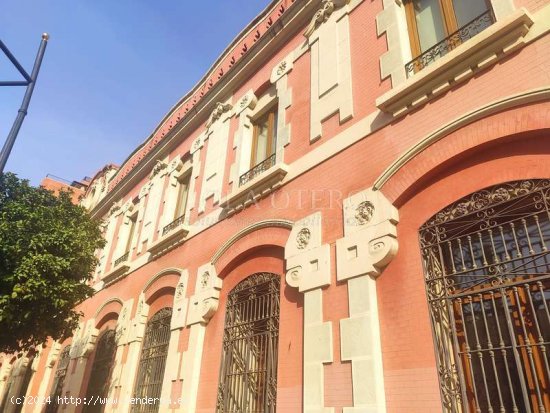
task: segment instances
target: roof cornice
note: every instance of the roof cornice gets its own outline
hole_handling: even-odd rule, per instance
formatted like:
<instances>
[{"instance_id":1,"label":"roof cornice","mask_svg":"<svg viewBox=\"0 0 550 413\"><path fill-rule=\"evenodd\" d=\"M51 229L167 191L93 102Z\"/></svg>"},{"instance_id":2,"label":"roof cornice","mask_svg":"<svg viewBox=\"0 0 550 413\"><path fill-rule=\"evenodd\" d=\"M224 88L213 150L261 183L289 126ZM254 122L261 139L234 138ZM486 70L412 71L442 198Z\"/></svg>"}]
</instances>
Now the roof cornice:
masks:
<instances>
[{"instance_id":1,"label":"roof cornice","mask_svg":"<svg viewBox=\"0 0 550 413\"><path fill-rule=\"evenodd\" d=\"M234 88L251 76L258 67L293 35L308 24L320 0L279 0L272 3L226 50L203 79L208 86L210 75L217 73L215 69L232 57L231 52L235 50L263 25L267 25L266 21L272 19L259 38L253 42L246 52L240 55L220 79L202 93L204 83L199 82L169 113L145 142L123 163L118 172L110 181L108 193L92 212L93 216L100 217L107 213L110 204L120 198L138 183L152 166L156 159L164 157L182 141L178 137L189 134L207 120L216 103L233 92ZM289 3L292 7L281 9L280 6ZM273 14L278 15L276 20L272 18Z\"/></svg>"},{"instance_id":2,"label":"roof cornice","mask_svg":"<svg viewBox=\"0 0 550 413\"><path fill-rule=\"evenodd\" d=\"M195 115L195 109L201 100L213 90L215 86L226 79L239 61L249 56L257 44L267 36L273 33L273 27L293 9L303 7L315 0L275 0L250 23L230 44L198 83L175 105L171 109L154 130L150 136L123 162L119 171L109 182L109 191L119 184L152 149L172 131L174 127L189 117Z\"/></svg>"}]
</instances>

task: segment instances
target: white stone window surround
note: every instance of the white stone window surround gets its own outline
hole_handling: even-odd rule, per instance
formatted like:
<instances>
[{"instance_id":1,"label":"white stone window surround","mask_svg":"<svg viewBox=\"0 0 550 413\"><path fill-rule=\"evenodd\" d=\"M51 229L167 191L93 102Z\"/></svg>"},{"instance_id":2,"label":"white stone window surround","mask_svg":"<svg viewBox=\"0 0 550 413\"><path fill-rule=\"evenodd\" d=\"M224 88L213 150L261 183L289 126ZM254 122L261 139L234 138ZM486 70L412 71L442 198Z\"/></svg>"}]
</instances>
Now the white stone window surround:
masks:
<instances>
[{"instance_id":1,"label":"white stone window surround","mask_svg":"<svg viewBox=\"0 0 550 413\"><path fill-rule=\"evenodd\" d=\"M248 91L238 102L236 106L236 115L239 116L239 127L234 136L233 148L236 152L236 160L232 167L229 183L233 183L233 188L238 188L241 175L249 171L253 167L251 163L254 129L257 120L271 110L277 107L277 120L279 117L279 109L277 91L275 85L272 85L263 95L258 98L252 90ZM280 149L279 136L276 136L276 146L275 148L276 158L282 160L282 147Z\"/></svg>"},{"instance_id":2,"label":"white stone window surround","mask_svg":"<svg viewBox=\"0 0 550 413\"><path fill-rule=\"evenodd\" d=\"M380 62L381 80L391 77L392 87L394 88L407 81L407 76L405 70L405 64L412 60L413 56L411 51L405 6L403 0L383 0L383 10L376 16L377 30L379 37L385 32L387 42L388 50L380 56ZM512 0L490 0L493 12L497 22L502 20L507 17L515 11L515 7Z\"/></svg>"},{"instance_id":3,"label":"white stone window surround","mask_svg":"<svg viewBox=\"0 0 550 413\"><path fill-rule=\"evenodd\" d=\"M130 254L132 254L133 248L136 242L137 236L138 214L139 210L138 210L136 199L127 201L124 207L122 208L120 213L122 222L121 222L119 227L114 250L112 256L111 268L114 268L116 260L124 254L130 232L132 221L134 221L134 231L129 250Z\"/></svg>"},{"instance_id":4,"label":"white stone window surround","mask_svg":"<svg viewBox=\"0 0 550 413\"><path fill-rule=\"evenodd\" d=\"M149 259L154 259L166 253L180 245L184 242L190 228L190 212L193 207L192 202L192 188L194 187L193 160L189 156L184 162L181 156L178 156L170 162L167 170L168 182L165 192L163 213L159 222L157 239L149 246L148 251L150 255ZM165 233L165 227L181 217L175 217L175 209L179 201L181 182L186 176L189 176L187 199L183 221L170 229Z\"/></svg>"},{"instance_id":5,"label":"white stone window surround","mask_svg":"<svg viewBox=\"0 0 550 413\"><path fill-rule=\"evenodd\" d=\"M192 175L192 160L189 158L184 161L181 156L178 156L171 161L168 167L168 184L166 190L165 190L163 214L157 232L159 232L159 237L162 237L162 233L165 226L171 223L176 219L180 217L175 216L178 199L180 192L181 181L188 175ZM185 218L185 222L189 225L189 211L191 207L189 203L190 188L188 187L186 208L184 212ZM189 187L191 184L191 178L189 181Z\"/></svg>"}]
</instances>

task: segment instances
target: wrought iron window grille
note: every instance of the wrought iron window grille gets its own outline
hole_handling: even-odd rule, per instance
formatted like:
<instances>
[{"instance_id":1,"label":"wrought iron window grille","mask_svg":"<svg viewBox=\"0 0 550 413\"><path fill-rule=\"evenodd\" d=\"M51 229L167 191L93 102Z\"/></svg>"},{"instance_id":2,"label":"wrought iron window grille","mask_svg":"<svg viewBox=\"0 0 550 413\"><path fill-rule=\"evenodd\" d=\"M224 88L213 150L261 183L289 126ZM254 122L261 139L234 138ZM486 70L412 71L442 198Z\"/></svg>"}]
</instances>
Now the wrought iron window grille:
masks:
<instances>
[{"instance_id":1,"label":"wrought iron window grille","mask_svg":"<svg viewBox=\"0 0 550 413\"><path fill-rule=\"evenodd\" d=\"M462 27L409 62L404 66L408 77L413 75L460 45L466 41L472 38L480 33L495 22L495 18L492 10L488 10Z\"/></svg>"},{"instance_id":2,"label":"wrought iron window grille","mask_svg":"<svg viewBox=\"0 0 550 413\"><path fill-rule=\"evenodd\" d=\"M116 334L114 329L109 329L104 332L98 340L96 348L86 396L87 400L97 400L97 398L107 398L109 393L112 369L116 352ZM84 413L101 413L105 407L101 402L96 404L88 404L84 406Z\"/></svg>"},{"instance_id":3,"label":"wrought iron window grille","mask_svg":"<svg viewBox=\"0 0 550 413\"><path fill-rule=\"evenodd\" d=\"M177 218L172 222L164 227L162 232L162 236L164 236L170 232L174 229L184 224L185 220L185 215L181 215L181 216Z\"/></svg>"},{"instance_id":4,"label":"wrought iron window grille","mask_svg":"<svg viewBox=\"0 0 550 413\"><path fill-rule=\"evenodd\" d=\"M134 397L142 399L147 398L160 399L165 370L167 354L170 337L170 325L172 314L172 308L167 308L162 309L155 313L147 323L144 336L138 371ZM157 413L160 407L159 403L151 403L149 404L133 404L131 411L133 413Z\"/></svg>"},{"instance_id":5,"label":"wrought iron window grille","mask_svg":"<svg viewBox=\"0 0 550 413\"><path fill-rule=\"evenodd\" d=\"M240 282L229 294L226 309L222 357L216 413L276 413L279 316L280 276L269 273L257 273Z\"/></svg>"},{"instance_id":6,"label":"wrought iron window grille","mask_svg":"<svg viewBox=\"0 0 550 413\"><path fill-rule=\"evenodd\" d=\"M240 176L239 182L239 186L242 186L249 182L259 175L263 172L266 171L274 166L276 161L276 155L275 153L270 156L261 162L256 165L248 171Z\"/></svg>"},{"instance_id":7,"label":"wrought iron window grille","mask_svg":"<svg viewBox=\"0 0 550 413\"><path fill-rule=\"evenodd\" d=\"M114 265L116 267L120 264L124 262L128 261L130 252L129 251L117 259L115 260Z\"/></svg>"},{"instance_id":8,"label":"wrought iron window grille","mask_svg":"<svg viewBox=\"0 0 550 413\"><path fill-rule=\"evenodd\" d=\"M439 212L420 228L420 241L430 316L432 325L444 412L550 412L550 362L549 358L550 330L550 180L528 180L507 183L482 190L463 198Z\"/></svg>"},{"instance_id":9,"label":"wrought iron window grille","mask_svg":"<svg viewBox=\"0 0 550 413\"><path fill-rule=\"evenodd\" d=\"M70 360L70 354L71 346L67 345L62 351L59 357L58 364L54 376L54 382L51 395L51 403L47 403L45 411L47 413L58 413L60 405L56 402L58 397L62 396L62 392L67 371Z\"/></svg>"}]
</instances>

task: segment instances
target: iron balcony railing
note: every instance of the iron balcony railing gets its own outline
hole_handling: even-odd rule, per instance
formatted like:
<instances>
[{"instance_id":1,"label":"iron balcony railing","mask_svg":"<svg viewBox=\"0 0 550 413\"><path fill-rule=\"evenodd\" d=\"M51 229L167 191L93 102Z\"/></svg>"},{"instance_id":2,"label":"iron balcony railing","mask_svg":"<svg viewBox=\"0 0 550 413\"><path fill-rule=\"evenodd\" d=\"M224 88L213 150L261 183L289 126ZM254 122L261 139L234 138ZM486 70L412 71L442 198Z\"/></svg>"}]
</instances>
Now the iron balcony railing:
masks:
<instances>
[{"instance_id":1,"label":"iron balcony railing","mask_svg":"<svg viewBox=\"0 0 550 413\"><path fill-rule=\"evenodd\" d=\"M164 227L162 232L162 236L164 236L171 231L176 228L183 224L185 219L185 215L181 215L181 216L177 218L172 222Z\"/></svg>"},{"instance_id":2,"label":"iron balcony railing","mask_svg":"<svg viewBox=\"0 0 550 413\"><path fill-rule=\"evenodd\" d=\"M276 161L276 154L273 154L264 160L242 175L240 177L239 182L239 186L242 186L254 179L258 175L274 166Z\"/></svg>"},{"instance_id":3,"label":"iron balcony railing","mask_svg":"<svg viewBox=\"0 0 550 413\"><path fill-rule=\"evenodd\" d=\"M115 261L114 265L115 267L124 262L128 261L129 255L129 251L127 252L116 260Z\"/></svg>"},{"instance_id":4,"label":"iron balcony railing","mask_svg":"<svg viewBox=\"0 0 550 413\"><path fill-rule=\"evenodd\" d=\"M496 21L491 10L488 10L480 15L440 42L436 44L405 65L405 69L408 77L421 70L439 58L445 55L464 42L472 38L490 26Z\"/></svg>"}]
</instances>

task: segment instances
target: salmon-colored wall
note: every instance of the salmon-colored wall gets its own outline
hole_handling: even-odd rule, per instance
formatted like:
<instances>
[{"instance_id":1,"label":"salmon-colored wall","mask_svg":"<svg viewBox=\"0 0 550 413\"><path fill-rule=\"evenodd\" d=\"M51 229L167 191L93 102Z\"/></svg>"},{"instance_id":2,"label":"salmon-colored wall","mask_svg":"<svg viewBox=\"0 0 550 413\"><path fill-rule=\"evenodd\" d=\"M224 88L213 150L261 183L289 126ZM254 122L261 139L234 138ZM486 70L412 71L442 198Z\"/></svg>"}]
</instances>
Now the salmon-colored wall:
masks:
<instances>
[{"instance_id":1,"label":"salmon-colored wall","mask_svg":"<svg viewBox=\"0 0 550 413\"><path fill-rule=\"evenodd\" d=\"M388 413L441 412L439 388L418 240L418 228L436 212L460 197L493 184L518 179L550 177L550 102L541 102L500 108L493 113L460 127L418 153L386 182L380 191L399 208L400 221L398 225L399 252L377 281L378 300L387 409ZM550 36L543 36L423 106L371 134L365 129L365 137L247 208L186 240L181 246L150 262L146 262L127 276L80 305L84 321L94 316L98 308L110 299L134 300L133 318L140 294L149 280L167 268L181 268L189 271L187 297L193 295L199 267L208 263L226 241L251 224L268 219L282 219L294 222L317 211L323 215L322 243L331 247L331 286L323 289L323 314L325 321L332 322L334 361L325 365L325 404L339 412L353 404L351 364L340 360L339 320L349 316L347 283L336 281L335 242L343 236L342 200L352 194L371 187L380 174L409 149L438 129L489 103L549 86ZM302 407L303 295L285 283L284 249L289 233L288 228L268 227L250 233L232 245L214 264L223 281L218 310L207 325L196 411L207 413L215 410L227 294L236 284L255 272L271 272L281 276L281 300L277 412L300 412ZM387 50L385 35L377 36L375 18L382 9L382 0L362 2L350 15L354 118L340 125L338 114L323 121L323 136L310 144L310 54L306 53L296 60L288 78L288 86L292 91L292 104L285 113L292 132L290 143L285 149L284 160L291 168L311 151L332 140L343 139L339 134L377 110L375 100L392 87L389 79L380 80L379 56ZM250 89L256 91L268 82L272 68L303 41L302 26L291 39L233 92L233 103ZM171 306L178 277L173 274L158 279L147 293L150 317L162 307ZM209 141L201 148L199 177L195 182L196 201L190 217L192 225L218 207L208 200L205 213L197 213ZM204 131L205 118L200 127L188 133L168 156L170 160L189 153L191 142ZM239 119L232 118L222 196L231 190L227 175L236 155L232 146ZM523 6L534 12L548 2L537 0L515 0L516 6ZM122 203L134 198L149 178L145 177L122 197ZM187 351L190 331L186 327L179 336L178 351ZM172 389L173 396L181 394L181 386L177 382ZM380 114L374 124L387 120L390 115ZM108 261L112 261L116 243L112 243ZM42 374L44 362L41 358L38 376ZM37 391L37 379L31 391Z\"/></svg>"}]
</instances>

